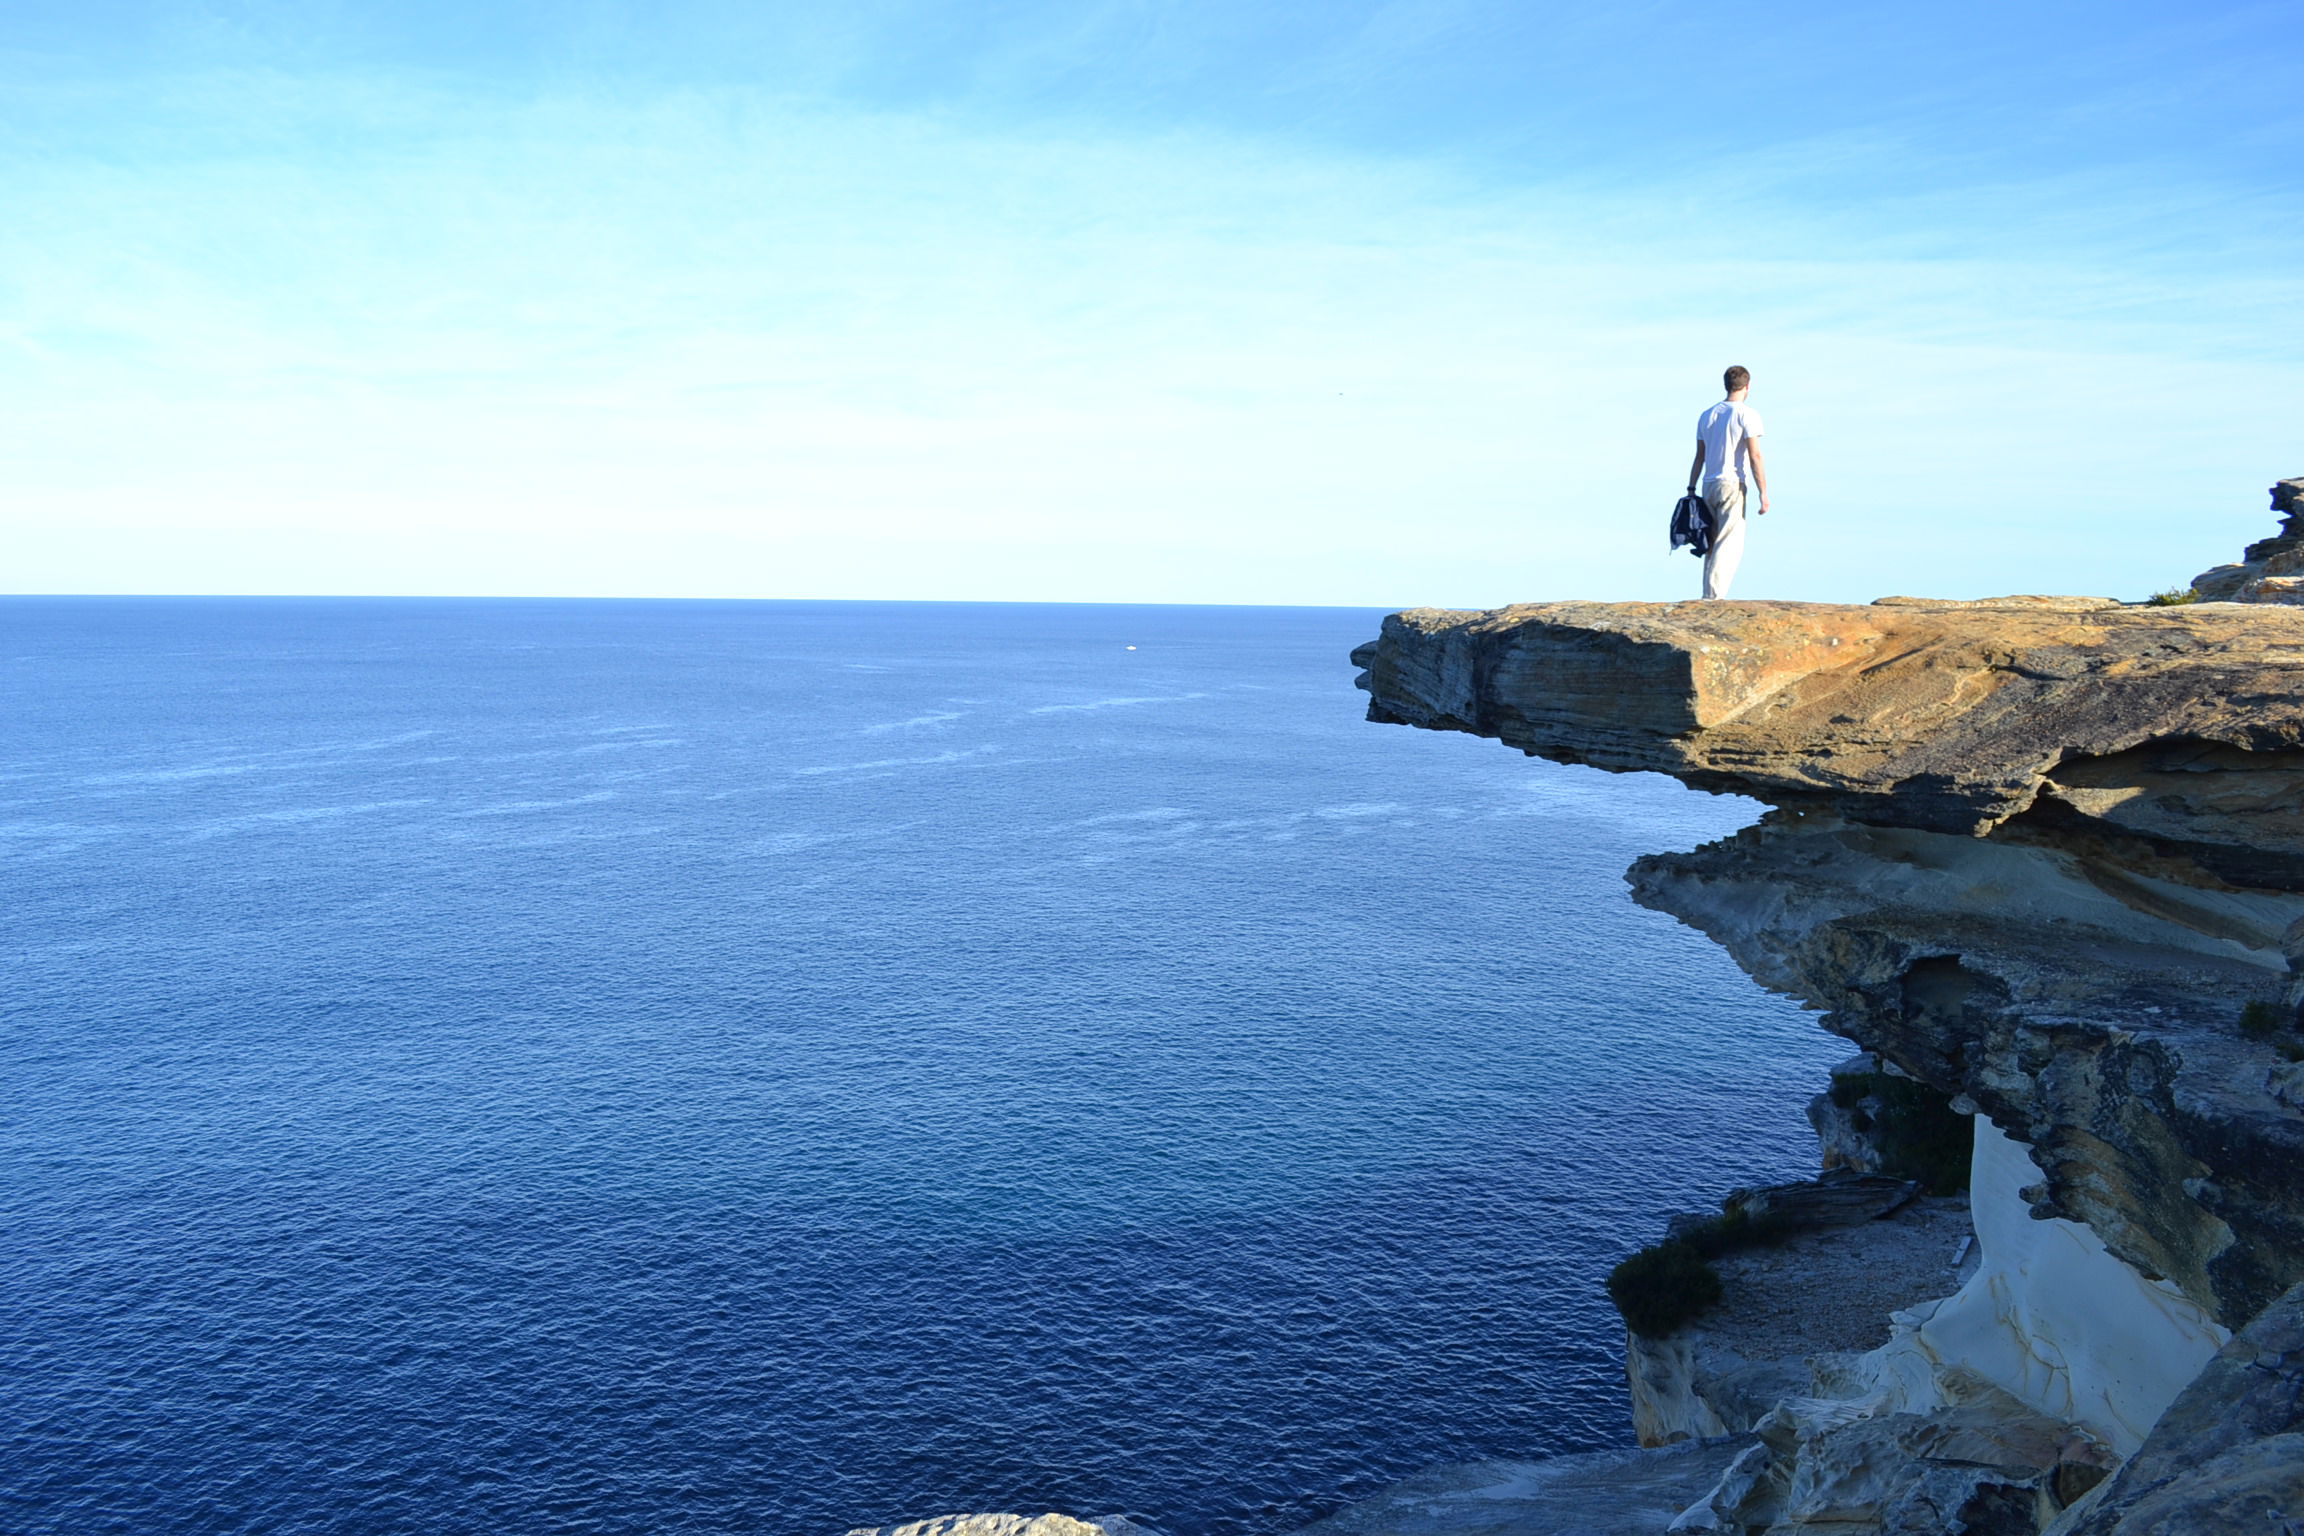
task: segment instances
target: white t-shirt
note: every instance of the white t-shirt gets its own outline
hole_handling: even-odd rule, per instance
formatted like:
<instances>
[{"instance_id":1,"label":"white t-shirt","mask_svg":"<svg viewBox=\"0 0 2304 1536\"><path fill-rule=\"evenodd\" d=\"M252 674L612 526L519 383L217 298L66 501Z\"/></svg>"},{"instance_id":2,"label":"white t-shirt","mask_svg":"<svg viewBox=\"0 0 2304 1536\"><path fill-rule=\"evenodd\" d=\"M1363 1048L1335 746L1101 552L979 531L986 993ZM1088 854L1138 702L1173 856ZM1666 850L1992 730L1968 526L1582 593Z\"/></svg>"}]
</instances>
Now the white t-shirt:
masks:
<instances>
[{"instance_id":1,"label":"white t-shirt","mask_svg":"<svg viewBox=\"0 0 2304 1536\"><path fill-rule=\"evenodd\" d=\"M1750 479L1746 442L1763 436L1764 429L1761 417L1748 403L1723 400L1700 415L1697 432L1705 451L1703 475L1706 480L1726 478L1732 474L1741 479Z\"/></svg>"}]
</instances>

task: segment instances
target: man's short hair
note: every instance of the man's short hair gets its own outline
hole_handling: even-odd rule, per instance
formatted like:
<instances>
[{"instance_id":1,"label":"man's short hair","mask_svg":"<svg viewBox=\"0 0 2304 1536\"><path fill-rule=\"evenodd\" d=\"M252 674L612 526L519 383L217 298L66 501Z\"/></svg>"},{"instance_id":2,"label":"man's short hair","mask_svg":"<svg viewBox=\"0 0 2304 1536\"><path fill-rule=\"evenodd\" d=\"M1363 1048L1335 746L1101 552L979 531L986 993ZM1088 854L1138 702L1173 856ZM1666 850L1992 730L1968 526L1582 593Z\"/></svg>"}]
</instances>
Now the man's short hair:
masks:
<instances>
[{"instance_id":1,"label":"man's short hair","mask_svg":"<svg viewBox=\"0 0 2304 1536\"><path fill-rule=\"evenodd\" d=\"M1750 380L1749 370L1739 365L1726 368L1723 378L1725 392L1731 393L1740 388L1748 388Z\"/></svg>"}]
</instances>

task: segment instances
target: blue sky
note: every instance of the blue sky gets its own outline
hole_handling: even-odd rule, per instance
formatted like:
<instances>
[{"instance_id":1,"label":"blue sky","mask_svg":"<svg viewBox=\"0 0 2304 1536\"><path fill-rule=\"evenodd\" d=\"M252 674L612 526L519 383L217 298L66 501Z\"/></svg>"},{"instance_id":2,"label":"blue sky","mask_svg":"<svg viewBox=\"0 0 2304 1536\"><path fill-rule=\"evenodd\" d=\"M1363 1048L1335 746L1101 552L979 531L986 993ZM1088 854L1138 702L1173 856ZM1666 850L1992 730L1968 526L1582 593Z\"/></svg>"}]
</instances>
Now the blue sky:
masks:
<instances>
[{"instance_id":1,"label":"blue sky","mask_svg":"<svg viewBox=\"0 0 2304 1536\"><path fill-rule=\"evenodd\" d=\"M2303 469L2304 13L2282 6L1536 6L1486 3L662 4L0 2L0 509L8 591L497 593L1481 605L1562 596L1661 598L1694 592L1694 562L1664 553L1662 527L1721 366L1746 363L1768 421L1777 511L1757 530L1738 595L1833 599L2050 590L2141 596L2270 531L2261 487Z\"/></svg>"}]
</instances>

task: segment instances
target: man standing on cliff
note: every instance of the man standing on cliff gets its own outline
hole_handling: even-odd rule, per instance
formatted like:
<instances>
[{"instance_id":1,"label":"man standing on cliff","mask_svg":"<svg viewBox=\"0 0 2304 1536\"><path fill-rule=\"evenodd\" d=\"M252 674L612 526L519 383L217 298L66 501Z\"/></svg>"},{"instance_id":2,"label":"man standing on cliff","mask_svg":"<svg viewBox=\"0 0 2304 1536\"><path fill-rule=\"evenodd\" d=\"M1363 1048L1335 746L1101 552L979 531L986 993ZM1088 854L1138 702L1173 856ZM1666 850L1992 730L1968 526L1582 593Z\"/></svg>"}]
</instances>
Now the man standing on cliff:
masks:
<instances>
[{"instance_id":1,"label":"man standing on cliff","mask_svg":"<svg viewBox=\"0 0 2304 1536\"><path fill-rule=\"evenodd\" d=\"M1703 598L1726 598L1741 558L1745 527L1745 483L1748 479L1759 489L1759 514L1770 510L1761 440L1764 431L1761 417L1747 402L1750 378L1747 368L1732 365L1724 374L1725 399L1700 415L1688 489L1694 495L1701 479L1702 493L1713 514L1715 533L1703 565Z\"/></svg>"}]
</instances>

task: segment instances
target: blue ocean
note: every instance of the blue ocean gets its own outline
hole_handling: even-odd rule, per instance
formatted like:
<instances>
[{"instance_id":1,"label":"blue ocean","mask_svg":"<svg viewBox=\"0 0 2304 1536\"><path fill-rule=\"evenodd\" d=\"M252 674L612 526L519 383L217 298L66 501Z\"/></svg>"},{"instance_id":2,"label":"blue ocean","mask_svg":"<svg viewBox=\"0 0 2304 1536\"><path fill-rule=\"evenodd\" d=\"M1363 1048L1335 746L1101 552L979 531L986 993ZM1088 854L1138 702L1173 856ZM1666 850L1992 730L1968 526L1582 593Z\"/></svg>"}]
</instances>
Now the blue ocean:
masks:
<instances>
[{"instance_id":1,"label":"blue ocean","mask_svg":"<svg viewBox=\"0 0 2304 1536\"><path fill-rule=\"evenodd\" d=\"M836 1536L852 1527L965 1510L1128 1512L1178 1536L1279 1534L1432 1462L1621 1445L1630 1433L1606 1269L1677 1211L1814 1162L1799 1106L1843 1048L1697 935L1629 901L1621 871L1637 855L1719 837L1752 818L1750 803L1525 759L1490 742L1365 724L1346 652L1376 632L1371 611L831 603L16 599L0 603L0 829L6 836L0 1071L0 1529L31 1533Z\"/></svg>"}]
</instances>

